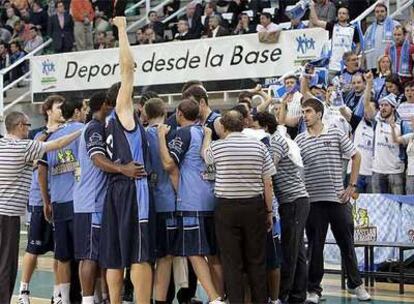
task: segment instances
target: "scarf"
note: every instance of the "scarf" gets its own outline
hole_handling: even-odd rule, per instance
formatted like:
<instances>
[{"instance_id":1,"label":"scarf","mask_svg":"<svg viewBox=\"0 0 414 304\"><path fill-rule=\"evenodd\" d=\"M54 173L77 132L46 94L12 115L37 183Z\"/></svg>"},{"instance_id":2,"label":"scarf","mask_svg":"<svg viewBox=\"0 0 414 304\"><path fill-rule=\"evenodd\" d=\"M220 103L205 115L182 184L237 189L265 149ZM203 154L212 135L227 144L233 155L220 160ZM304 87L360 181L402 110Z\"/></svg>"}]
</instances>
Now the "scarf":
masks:
<instances>
[{"instance_id":1,"label":"scarf","mask_svg":"<svg viewBox=\"0 0 414 304\"><path fill-rule=\"evenodd\" d=\"M364 48L365 53L368 53L374 51L375 47L375 40L376 32L378 24L379 23L375 22L371 24L371 25L367 30L365 34L364 41L365 39L365 50ZM382 42L389 43L393 41L393 36L394 22L392 18L391 17L387 17L384 22L383 25L384 25L383 30L383 38Z\"/></svg>"},{"instance_id":2,"label":"scarf","mask_svg":"<svg viewBox=\"0 0 414 304\"><path fill-rule=\"evenodd\" d=\"M291 26L289 29L289 30L293 30L306 29L307 28L305 24L302 22L301 22L295 27Z\"/></svg>"},{"instance_id":3,"label":"scarf","mask_svg":"<svg viewBox=\"0 0 414 304\"><path fill-rule=\"evenodd\" d=\"M400 60L399 64L397 61L397 47L394 42L390 47L389 52L392 61L392 65L393 73L398 73L399 76L404 77L411 77L410 64L410 42L406 39L405 39L401 49Z\"/></svg>"}]
</instances>

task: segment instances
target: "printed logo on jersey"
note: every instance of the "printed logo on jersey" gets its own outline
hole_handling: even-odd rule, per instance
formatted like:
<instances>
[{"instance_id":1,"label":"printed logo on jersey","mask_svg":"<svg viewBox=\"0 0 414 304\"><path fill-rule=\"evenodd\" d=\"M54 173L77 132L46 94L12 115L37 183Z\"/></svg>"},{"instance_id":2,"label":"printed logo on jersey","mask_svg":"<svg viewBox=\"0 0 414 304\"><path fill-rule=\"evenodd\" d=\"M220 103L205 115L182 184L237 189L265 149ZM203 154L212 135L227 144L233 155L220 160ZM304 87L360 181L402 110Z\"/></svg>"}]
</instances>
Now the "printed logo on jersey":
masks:
<instances>
[{"instance_id":1,"label":"printed logo on jersey","mask_svg":"<svg viewBox=\"0 0 414 304\"><path fill-rule=\"evenodd\" d=\"M89 138L87 145L87 148L93 147L100 146L104 147L103 141L103 137L100 133L96 132L94 132Z\"/></svg>"},{"instance_id":2,"label":"printed logo on jersey","mask_svg":"<svg viewBox=\"0 0 414 304\"><path fill-rule=\"evenodd\" d=\"M52 175L58 175L71 172L75 172L79 167L79 163L76 158L72 150L71 149L68 149L64 150L59 150L57 153L57 163L52 169Z\"/></svg>"}]
</instances>

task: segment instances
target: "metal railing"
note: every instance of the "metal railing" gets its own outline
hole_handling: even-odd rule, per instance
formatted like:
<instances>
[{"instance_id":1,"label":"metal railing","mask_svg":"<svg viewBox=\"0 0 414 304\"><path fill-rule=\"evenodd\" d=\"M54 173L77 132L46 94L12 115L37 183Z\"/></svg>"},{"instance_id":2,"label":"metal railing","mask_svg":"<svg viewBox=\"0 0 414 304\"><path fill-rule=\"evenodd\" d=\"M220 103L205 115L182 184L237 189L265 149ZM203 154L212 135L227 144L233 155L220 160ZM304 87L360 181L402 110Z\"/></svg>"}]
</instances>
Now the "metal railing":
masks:
<instances>
[{"instance_id":1,"label":"metal railing","mask_svg":"<svg viewBox=\"0 0 414 304\"><path fill-rule=\"evenodd\" d=\"M20 82L26 80L30 78L31 71L30 70L19 78L4 86L4 81L5 75L27 60L36 55L36 54L44 49L52 43L52 39L50 38L45 42L9 66L1 70L0 71L0 133L4 135L4 113L9 109L30 95L30 86L28 86L28 91L24 93L14 100L10 102L7 106L4 106L4 94L10 89L16 86Z\"/></svg>"},{"instance_id":2,"label":"metal railing","mask_svg":"<svg viewBox=\"0 0 414 304\"><path fill-rule=\"evenodd\" d=\"M397 16L405 10L414 4L414 0L410 0L406 1L397 0L397 10L393 12L390 16L393 17Z\"/></svg>"},{"instance_id":3,"label":"metal railing","mask_svg":"<svg viewBox=\"0 0 414 304\"><path fill-rule=\"evenodd\" d=\"M136 3L132 6L128 8L125 10L125 14L129 14L129 13L133 12L134 9L140 6L145 3L149 2L149 0L142 0Z\"/></svg>"}]
</instances>

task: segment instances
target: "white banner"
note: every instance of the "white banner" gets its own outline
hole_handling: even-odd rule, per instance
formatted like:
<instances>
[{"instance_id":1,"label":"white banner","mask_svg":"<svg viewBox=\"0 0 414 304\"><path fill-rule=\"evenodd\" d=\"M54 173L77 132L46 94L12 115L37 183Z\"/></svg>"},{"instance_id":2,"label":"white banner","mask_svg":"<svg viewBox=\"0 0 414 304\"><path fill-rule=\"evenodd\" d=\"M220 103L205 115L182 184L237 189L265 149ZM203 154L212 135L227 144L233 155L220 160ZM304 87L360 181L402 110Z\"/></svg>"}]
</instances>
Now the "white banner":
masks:
<instances>
[{"instance_id":1,"label":"white banner","mask_svg":"<svg viewBox=\"0 0 414 304\"><path fill-rule=\"evenodd\" d=\"M163 43L152 45L134 46L133 51L137 66L134 86L143 86L182 83L191 79L197 79L203 81L211 81L254 78L262 78L279 76L292 70L303 61L318 58L324 44L328 39L328 32L322 29L314 28L305 30L283 31L280 36L279 42L275 44L259 43L257 34L255 34ZM50 55L36 56L31 59L32 69L32 94L41 93L105 89L120 80L118 48L101 50Z\"/></svg>"}]
</instances>

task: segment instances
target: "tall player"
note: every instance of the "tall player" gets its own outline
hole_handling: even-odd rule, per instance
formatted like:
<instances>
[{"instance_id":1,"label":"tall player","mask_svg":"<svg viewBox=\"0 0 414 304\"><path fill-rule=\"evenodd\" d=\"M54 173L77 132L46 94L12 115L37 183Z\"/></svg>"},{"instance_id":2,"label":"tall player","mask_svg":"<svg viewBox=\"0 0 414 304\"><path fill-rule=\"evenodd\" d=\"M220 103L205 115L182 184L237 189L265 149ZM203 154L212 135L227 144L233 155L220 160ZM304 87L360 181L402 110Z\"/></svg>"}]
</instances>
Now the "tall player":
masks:
<instances>
[{"instance_id":1,"label":"tall player","mask_svg":"<svg viewBox=\"0 0 414 304\"><path fill-rule=\"evenodd\" d=\"M150 201L148 184L146 176L140 179L131 179L119 174L110 174L107 192L107 197L104 205L101 232L101 266L107 269L107 278L111 304L121 303L121 296L123 281L124 268L131 267L131 277L134 287L137 303L149 303L151 298L152 280L152 272L151 263L154 257L150 234L152 218L150 220ZM139 121L138 117L134 111L132 98L135 62L130 48L126 31L126 18L118 16L112 20L118 29L121 79L120 85L116 84L110 88L108 95L117 95L115 109L107 121L106 132L107 153L112 161L125 165L133 160L139 168L148 165L148 143L145 135L145 131Z\"/></svg>"},{"instance_id":2,"label":"tall player","mask_svg":"<svg viewBox=\"0 0 414 304\"><path fill-rule=\"evenodd\" d=\"M36 164L33 170L31 188L30 187L29 200L30 224L28 234L28 242L25 254L23 259L22 276L20 286L19 304L26 304L30 303L29 298L29 285L31 278L36 266L38 255L42 255L49 251L53 251L53 226L45 220L43 209L43 203L40 188L38 181L38 168ZM57 95L51 95L46 99L42 105L42 111L47 123L46 128L42 131L38 131L33 138L37 139L42 136L48 136L52 130L56 130L63 121L61 109L63 98ZM53 300L56 303L59 297L58 285L55 281ZM53 264L56 269L57 262Z\"/></svg>"},{"instance_id":3,"label":"tall player","mask_svg":"<svg viewBox=\"0 0 414 304\"><path fill-rule=\"evenodd\" d=\"M46 156L46 162L38 162L43 166L39 166L39 183L44 204L46 219L51 220L52 209L53 209L55 257L58 261L58 265L57 278L60 284L60 291L63 304L70 303L71 262L74 258L73 245L73 191L76 177L79 172L78 154L79 146L79 137L69 145L60 150L48 152ZM48 141L56 139L83 128L86 114L86 106L80 101L64 101L61 107L63 117L66 121L65 125L50 135ZM50 198L47 190L48 178L50 182ZM45 167L47 167L47 174L45 174Z\"/></svg>"},{"instance_id":4,"label":"tall player","mask_svg":"<svg viewBox=\"0 0 414 304\"><path fill-rule=\"evenodd\" d=\"M140 172L139 168L132 162L126 165L116 164L109 160L106 155L105 138L105 119L114 107L106 99L106 93L96 93L91 98L89 102L90 112L92 119L85 127L80 138L79 152L80 174L80 178L75 186L74 195L74 232L75 258L80 261L79 268L79 273L82 290L82 304L94 304L94 297L95 283L99 273L98 261L99 255L99 245L100 229L103 207L107 186L107 176L105 172L112 173L120 173L132 178L137 177ZM101 300L106 301L104 293Z\"/></svg>"}]
</instances>

